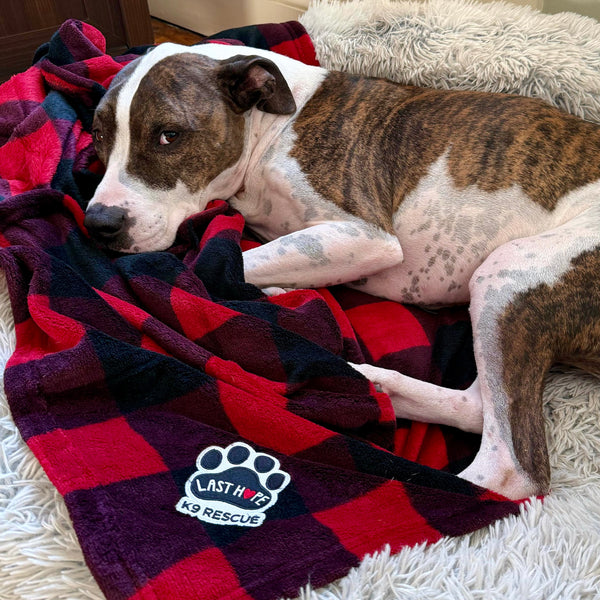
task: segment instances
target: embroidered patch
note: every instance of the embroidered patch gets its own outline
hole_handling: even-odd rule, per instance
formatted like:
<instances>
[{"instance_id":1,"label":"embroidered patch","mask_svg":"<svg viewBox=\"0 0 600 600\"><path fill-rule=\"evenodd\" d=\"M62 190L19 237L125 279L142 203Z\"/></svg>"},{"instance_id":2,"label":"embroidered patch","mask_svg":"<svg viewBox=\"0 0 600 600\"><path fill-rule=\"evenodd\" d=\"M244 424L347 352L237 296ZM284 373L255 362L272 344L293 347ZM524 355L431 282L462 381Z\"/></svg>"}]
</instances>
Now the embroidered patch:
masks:
<instances>
[{"instance_id":1,"label":"embroidered patch","mask_svg":"<svg viewBox=\"0 0 600 600\"><path fill-rule=\"evenodd\" d=\"M196 461L197 470L187 480L185 486L186 495L180 499L175 508L180 512L195 517L202 521L220 525L232 525L252 527L258 527L264 522L266 510L277 502L280 493L288 484L290 480L289 474L280 470L280 464L278 460L266 454L257 452L245 443L237 442L223 448L211 446L202 451Z\"/></svg>"}]
</instances>

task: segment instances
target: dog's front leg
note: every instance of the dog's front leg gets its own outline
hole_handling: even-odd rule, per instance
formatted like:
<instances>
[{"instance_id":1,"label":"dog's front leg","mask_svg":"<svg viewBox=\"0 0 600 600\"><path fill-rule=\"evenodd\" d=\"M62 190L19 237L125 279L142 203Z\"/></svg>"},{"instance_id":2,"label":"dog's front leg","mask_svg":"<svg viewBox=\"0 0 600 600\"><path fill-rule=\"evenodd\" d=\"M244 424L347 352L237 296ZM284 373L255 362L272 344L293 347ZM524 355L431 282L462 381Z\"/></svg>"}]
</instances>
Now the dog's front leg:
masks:
<instances>
[{"instance_id":1,"label":"dog's front leg","mask_svg":"<svg viewBox=\"0 0 600 600\"><path fill-rule=\"evenodd\" d=\"M402 262L403 258L402 249L396 236L374 227L354 221L337 221L318 224L276 239L244 253L244 269L246 281L262 288L313 288L356 281Z\"/></svg>"}]
</instances>

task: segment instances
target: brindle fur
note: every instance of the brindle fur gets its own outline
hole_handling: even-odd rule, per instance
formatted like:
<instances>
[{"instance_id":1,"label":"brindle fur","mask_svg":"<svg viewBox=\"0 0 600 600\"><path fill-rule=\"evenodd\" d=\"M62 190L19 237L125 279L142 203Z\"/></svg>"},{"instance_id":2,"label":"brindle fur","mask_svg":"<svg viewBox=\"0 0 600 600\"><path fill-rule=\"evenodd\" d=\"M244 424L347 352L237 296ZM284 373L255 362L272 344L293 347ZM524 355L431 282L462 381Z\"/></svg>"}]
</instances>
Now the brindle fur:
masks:
<instances>
[{"instance_id":1,"label":"brindle fur","mask_svg":"<svg viewBox=\"0 0 600 600\"><path fill-rule=\"evenodd\" d=\"M550 482L542 412L542 398L545 374L554 363L565 363L583 367L588 371L600 374L600 291L596 283L600 269L600 246L572 259L572 268L553 285L543 284L519 294L511 302L498 322L503 370L503 381L511 403L509 407L509 418L516 455L521 465L531 478L547 488Z\"/></svg>"},{"instance_id":2,"label":"brindle fur","mask_svg":"<svg viewBox=\"0 0 600 600\"><path fill-rule=\"evenodd\" d=\"M414 189L433 163L449 149L448 163L451 177L458 189L473 185L488 193L518 184L534 202L551 211L562 196L586 183L600 179L600 128L549 106L541 101L520 96L427 89L405 86L381 79L362 78L335 72L329 74L318 91L300 113L293 125L298 138L292 154L299 162L313 187L325 197L351 213L391 231L391 217L404 198ZM355 176L367 172L369 177Z\"/></svg>"},{"instance_id":3,"label":"brindle fur","mask_svg":"<svg viewBox=\"0 0 600 600\"><path fill-rule=\"evenodd\" d=\"M232 165L238 160L243 148L244 117L210 100L221 89L215 72L216 61L192 54L183 53L163 59L141 81L131 106L130 130L132 139L138 140L136 151L131 154L126 168L128 173L146 182L151 187L165 189L174 188L180 179L192 193L204 187L222 171ZM180 132L178 140L166 146L158 146L157 141L161 132L172 129ZM204 148L202 153L197 152L198 147ZM217 134L206 136L207 131Z\"/></svg>"}]
</instances>

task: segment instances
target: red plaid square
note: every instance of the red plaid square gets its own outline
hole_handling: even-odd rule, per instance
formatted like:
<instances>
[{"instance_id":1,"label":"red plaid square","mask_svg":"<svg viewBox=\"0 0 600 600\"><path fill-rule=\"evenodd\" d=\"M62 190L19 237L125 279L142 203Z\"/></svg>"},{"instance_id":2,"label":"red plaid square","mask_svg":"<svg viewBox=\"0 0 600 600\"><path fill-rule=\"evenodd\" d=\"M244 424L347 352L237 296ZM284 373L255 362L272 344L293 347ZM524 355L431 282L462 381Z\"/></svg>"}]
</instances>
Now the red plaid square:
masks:
<instances>
[{"instance_id":1,"label":"red plaid square","mask_svg":"<svg viewBox=\"0 0 600 600\"><path fill-rule=\"evenodd\" d=\"M346 313L355 331L367 347L375 362L386 354L420 346L429 346L430 342L419 322L408 309L397 303L383 300L375 305L365 304L348 309Z\"/></svg>"},{"instance_id":2,"label":"red plaid square","mask_svg":"<svg viewBox=\"0 0 600 600\"><path fill-rule=\"evenodd\" d=\"M69 430L59 429L29 438L28 443L53 483L62 495L75 490L89 488L161 472L168 470L157 451L140 435L131 428L124 416L114 419ZM56 469L54 465L60 465L60 469ZM51 463L46 457L52 457Z\"/></svg>"},{"instance_id":3,"label":"red plaid square","mask_svg":"<svg viewBox=\"0 0 600 600\"><path fill-rule=\"evenodd\" d=\"M211 548L186 558L167 569L150 581L147 585L132 596L128 600L200 600L218 600L228 598L239 600L252 600L252 597L244 592L234 571L225 557L217 548Z\"/></svg>"},{"instance_id":4,"label":"red plaid square","mask_svg":"<svg viewBox=\"0 0 600 600\"><path fill-rule=\"evenodd\" d=\"M360 557L381 549L381 540L388 540L393 544L392 551L397 551L404 545L413 545L424 542L434 542L441 538L441 534L427 523L426 519L414 510L401 482L391 481L382 486L347 503L313 515L319 521L331 529L346 549Z\"/></svg>"}]
</instances>

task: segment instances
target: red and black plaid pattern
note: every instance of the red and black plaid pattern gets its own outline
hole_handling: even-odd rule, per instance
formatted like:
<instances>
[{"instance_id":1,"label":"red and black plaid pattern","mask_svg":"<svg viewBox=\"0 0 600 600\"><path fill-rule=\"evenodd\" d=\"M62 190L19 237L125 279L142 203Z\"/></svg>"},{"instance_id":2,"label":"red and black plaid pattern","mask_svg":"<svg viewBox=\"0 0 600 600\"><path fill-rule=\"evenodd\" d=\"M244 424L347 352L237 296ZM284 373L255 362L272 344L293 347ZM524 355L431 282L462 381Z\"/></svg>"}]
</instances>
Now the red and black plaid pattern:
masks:
<instances>
[{"instance_id":1,"label":"red and black plaid pattern","mask_svg":"<svg viewBox=\"0 0 600 600\"><path fill-rule=\"evenodd\" d=\"M0 87L0 263L6 272L16 324L17 348L6 369L5 386L13 415L21 433L66 501L89 567L108 599L271 599L294 594L309 581L317 587L343 575L366 554L389 544L395 552L404 546L470 532L519 509L517 505L453 476L473 455L479 439L446 428L396 421L388 398L348 366L346 361L371 361L431 381L460 387L474 376L468 317L463 309L429 313L342 288L296 291L269 299L243 280L242 250L253 243L244 239L244 219L219 199L180 227L175 245L167 252L127 255L104 253L89 240L82 227L83 211L102 172L93 151L90 133L93 110L113 75L135 56L107 57L102 36L90 26L71 20L38 52L36 65ZM175 510L204 450L214 446L221 458L230 444L239 442L276 459L289 481L259 527L209 523ZM227 32L224 36L271 48L314 64L312 42L298 23L286 23Z\"/></svg>"}]
</instances>

